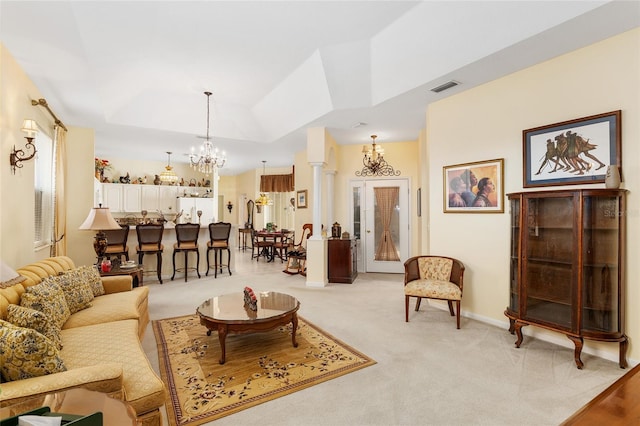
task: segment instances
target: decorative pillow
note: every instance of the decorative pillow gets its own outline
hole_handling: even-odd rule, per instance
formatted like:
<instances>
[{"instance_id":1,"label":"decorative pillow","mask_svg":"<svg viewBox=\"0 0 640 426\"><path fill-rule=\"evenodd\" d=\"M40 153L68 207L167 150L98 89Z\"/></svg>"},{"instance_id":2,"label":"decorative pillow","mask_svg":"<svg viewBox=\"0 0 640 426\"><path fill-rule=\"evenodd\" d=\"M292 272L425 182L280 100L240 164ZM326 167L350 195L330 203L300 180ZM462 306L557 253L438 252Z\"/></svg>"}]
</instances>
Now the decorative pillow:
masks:
<instances>
[{"instance_id":1,"label":"decorative pillow","mask_svg":"<svg viewBox=\"0 0 640 426\"><path fill-rule=\"evenodd\" d=\"M39 311L14 304L8 305L6 320L16 326L33 329L51 340L55 344L58 349L62 349L62 342L60 336L60 329L43 313Z\"/></svg>"},{"instance_id":2,"label":"decorative pillow","mask_svg":"<svg viewBox=\"0 0 640 426\"><path fill-rule=\"evenodd\" d=\"M53 342L35 330L16 326L6 321L0 320L0 372L4 380L9 381L20 380L65 371L66 368Z\"/></svg>"},{"instance_id":3,"label":"decorative pillow","mask_svg":"<svg viewBox=\"0 0 640 426\"><path fill-rule=\"evenodd\" d=\"M91 302L94 298L92 289L85 280L85 272L75 269L58 276L48 278L48 279L58 284L63 291L70 313L72 314L91 306Z\"/></svg>"},{"instance_id":4,"label":"decorative pillow","mask_svg":"<svg viewBox=\"0 0 640 426\"><path fill-rule=\"evenodd\" d=\"M89 286L92 290L94 296L96 297L105 294L105 292L100 275L95 265L85 265L78 268L79 271L84 274L84 280Z\"/></svg>"},{"instance_id":5,"label":"decorative pillow","mask_svg":"<svg viewBox=\"0 0 640 426\"><path fill-rule=\"evenodd\" d=\"M70 316L70 312L63 292L59 285L46 278L44 281L36 285L28 287L22 296L20 304L21 306L37 310L43 313L55 324L58 329L61 329L63 325Z\"/></svg>"},{"instance_id":6,"label":"decorative pillow","mask_svg":"<svg viewBox=\"0 0 640 426\"><path fill-rule=\"evenodd\" d=\"M422 279L431 280L450 281L452 267L453 265L453 260L439 257L424 257L418 259L419 271Z\"/></svg>"}]
</instances>

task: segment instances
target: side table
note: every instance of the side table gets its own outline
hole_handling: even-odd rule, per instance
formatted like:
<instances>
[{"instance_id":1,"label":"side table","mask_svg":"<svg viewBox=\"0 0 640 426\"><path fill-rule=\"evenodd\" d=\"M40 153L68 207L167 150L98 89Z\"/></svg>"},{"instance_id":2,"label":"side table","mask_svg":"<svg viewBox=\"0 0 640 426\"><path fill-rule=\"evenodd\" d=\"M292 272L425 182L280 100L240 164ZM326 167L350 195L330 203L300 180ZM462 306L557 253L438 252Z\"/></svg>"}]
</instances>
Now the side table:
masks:
<instances>
[{"instance_id":1,"label":"side table","mask_svg":"<svg viewBox=\"0 0 640 426\"><path fill-rule=\"evenodd\" d=\"M138 265L134 267L128 268L123 268L119 265L114 265L109 272L103 272L100 268L100 276L130 275L133 279L133 287L143 286L143 265Z\"/></svg>"},{"instance_id":2,"label":"side table","mask_svg":"<svg viewBox=\"0 0 640 426\"><path fill-rule=\"evenodd\" d=\"M50 394L43 397L37 397L9 407L0 408L0 419L16 416L39 407L50 407L51 412L79 415L88 415L97 412L103 412L103 426L138 426L142 423L138 421L134 408L126 402L110 397L106 394L81 388L73 388L68 390Z\"/></svg>"}]
</instances>

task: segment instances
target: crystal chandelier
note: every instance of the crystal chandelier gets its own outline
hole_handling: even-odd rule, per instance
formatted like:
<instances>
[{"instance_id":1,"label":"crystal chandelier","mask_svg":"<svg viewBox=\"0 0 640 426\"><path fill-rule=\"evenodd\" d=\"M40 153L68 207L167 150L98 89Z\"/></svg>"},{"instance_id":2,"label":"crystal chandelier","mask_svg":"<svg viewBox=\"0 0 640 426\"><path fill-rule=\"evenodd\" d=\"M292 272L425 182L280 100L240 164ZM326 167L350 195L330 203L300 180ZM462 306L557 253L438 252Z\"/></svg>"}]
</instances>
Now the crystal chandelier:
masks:
<instances>
[{"instance_id":1,"label":"crystal chandelier","mask_svg":"<svg viewBox=\"0 0 640 426\"><path fill-rule=\"evenodd\" d=\"M364 166L361 171L355 171L356 176L399 176L402 172L394 170L392 166L388 164L384 158L384 149L377 145L375 141L378 135L371 135L372 141L372 146L370 147L366 145L363 146L363 164Z\"/></svg>"},{"instance_id":2,"label":"crystal chandelier","mask_svg":"<svg viewBox=\"0 0 640 426\"><path fill-rule=\"evenodd\" d=\"M200 154L195 154L193 147L190 156L190 164L192 168L206 174L212 174L215 168L219 168L223 167L226 161L226 156L224 152L220 153L217 148L213 147L209 134L210 114L210 108L209 108L211 92L203 92L207 97L207 130L205 140L200 149Z\"/></svg>"},{"instance_id":3,"label":"crystal chandelier","mask_svg":"<svg viewBox=\"0 0 640 426\"><path fill-rule=\"evenodd\" d=\"M170 165L170 156L173 152L167 152L168 156L168 164L165 168L165 171L162 172L159 177L162 182L166 182L167 184L171 185L175 184L178 180L178 177L171 166Z\"/></svg>"}]
</instances>

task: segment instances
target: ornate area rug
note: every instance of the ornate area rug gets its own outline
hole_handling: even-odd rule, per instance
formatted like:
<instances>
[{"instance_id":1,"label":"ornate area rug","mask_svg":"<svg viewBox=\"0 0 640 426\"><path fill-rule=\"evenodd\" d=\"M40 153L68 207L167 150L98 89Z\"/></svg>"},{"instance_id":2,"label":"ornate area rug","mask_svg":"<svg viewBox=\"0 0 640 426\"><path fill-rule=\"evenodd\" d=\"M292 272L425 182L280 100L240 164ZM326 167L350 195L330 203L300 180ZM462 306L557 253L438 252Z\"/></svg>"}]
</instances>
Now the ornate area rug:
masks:
<instances>
[{"instance_id":1,"label":"ornate area rug","mask_svg":"<svg viewBox=\"0 0 640 426\"><path fill-rule=\"evenodd\" d=\"M199 425L259 404L375 364L373 360L342 342L300 317L296 337L299 347L293 348L291 337L291 324L263 333L241 334L228 334L226 341L226 364L219 365L220 349L217 333L206 336L206 328L200 324L197 315L179 317L153 321L153 328L157 343L161 376L169 391L166 407L170 425Z\"/></svg>"}]
</instances>

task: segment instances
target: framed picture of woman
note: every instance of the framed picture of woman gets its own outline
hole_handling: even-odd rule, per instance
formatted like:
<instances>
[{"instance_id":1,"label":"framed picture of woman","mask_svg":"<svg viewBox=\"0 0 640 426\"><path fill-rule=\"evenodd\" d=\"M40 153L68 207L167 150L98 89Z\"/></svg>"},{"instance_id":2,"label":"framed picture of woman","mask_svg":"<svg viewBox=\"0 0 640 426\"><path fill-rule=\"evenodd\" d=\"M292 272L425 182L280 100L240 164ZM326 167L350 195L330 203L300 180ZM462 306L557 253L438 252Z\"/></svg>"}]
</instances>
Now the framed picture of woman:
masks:
<instances>
[{"instance_id":1,"label":"framed picture of woman","mask_svg":"<svg viewBox=\"0 0 640 426\"><path fill-rule=\"evenodd\" d=\"M453 165L443 167L443 212L448 213L504 213L503 158L484 161Z\"/></svg>"}]
</instances>

